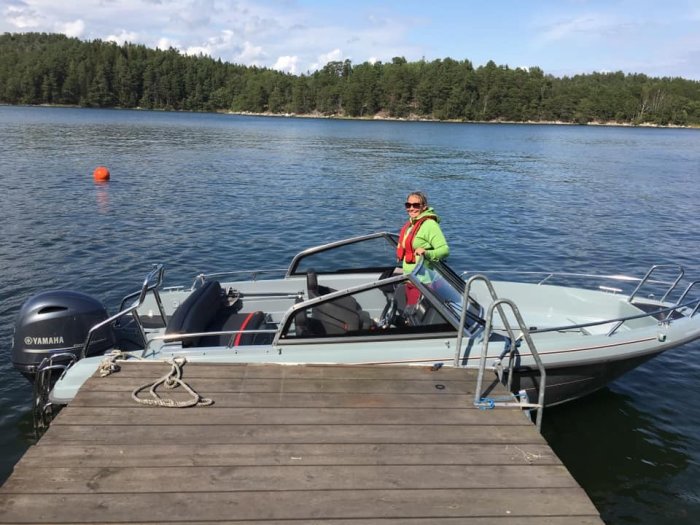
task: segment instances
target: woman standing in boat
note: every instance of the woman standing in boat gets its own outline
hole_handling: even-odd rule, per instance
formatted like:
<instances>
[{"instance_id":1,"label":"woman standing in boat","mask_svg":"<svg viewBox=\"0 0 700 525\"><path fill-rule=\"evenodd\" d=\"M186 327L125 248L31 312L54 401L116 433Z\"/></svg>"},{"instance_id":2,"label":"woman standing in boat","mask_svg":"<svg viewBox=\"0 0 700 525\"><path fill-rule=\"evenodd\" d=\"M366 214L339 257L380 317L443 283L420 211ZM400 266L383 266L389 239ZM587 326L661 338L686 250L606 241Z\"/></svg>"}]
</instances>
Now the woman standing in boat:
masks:
<instances>
[{"instance_id":1,"label":"woman standing in boat","mask_svg":"<svg viewBox=\"0 0 700 525\"><path fill-rule=\"evenodd\" d=\"M416 191L409 194L405 203L405 208L409 218L402 228L399 237L399 242L397 248L397 258L401 262L404 273L409 273L414 269L418 258L422 256L428 261L436 261L444 259L449 255L449 247L439 225L440 218L432 207L429 207L427 197L424 192ZM407 304L414 304L420 295L419 291L409 283L406 288Z\"/></svg>"}]
</instances>

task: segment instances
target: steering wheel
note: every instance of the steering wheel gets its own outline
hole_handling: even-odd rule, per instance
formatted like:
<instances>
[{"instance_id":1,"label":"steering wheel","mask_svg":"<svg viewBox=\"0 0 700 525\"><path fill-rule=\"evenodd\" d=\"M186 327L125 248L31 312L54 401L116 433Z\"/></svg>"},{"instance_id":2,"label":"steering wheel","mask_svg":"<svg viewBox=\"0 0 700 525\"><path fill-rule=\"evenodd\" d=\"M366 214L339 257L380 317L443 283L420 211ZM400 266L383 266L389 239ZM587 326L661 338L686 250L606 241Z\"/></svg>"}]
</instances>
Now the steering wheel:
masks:
<instances>
[{"instance_id":1,"label":"steering wheel","mask_svg":"<svg viewBox=\"0 0 700 525\"><path fill-rule=\"evenodd\" d=\"M396 300L393 294L385 306L379 318L378 324L380 328L385 329L390 327L394 323L394 319L396 315L398 305Z\"/></svg>"}]
</instances>

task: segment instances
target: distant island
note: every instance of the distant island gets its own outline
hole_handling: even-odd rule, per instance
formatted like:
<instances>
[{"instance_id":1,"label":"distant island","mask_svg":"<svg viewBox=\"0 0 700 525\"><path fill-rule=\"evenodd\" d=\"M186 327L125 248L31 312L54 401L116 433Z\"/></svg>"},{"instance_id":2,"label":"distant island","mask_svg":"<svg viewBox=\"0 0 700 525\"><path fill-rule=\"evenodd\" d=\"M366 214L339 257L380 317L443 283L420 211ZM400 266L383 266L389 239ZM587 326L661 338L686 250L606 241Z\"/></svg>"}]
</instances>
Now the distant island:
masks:
<instances>
[{"instance_id":1,"label":"distant island","mask_svg":"<svg viewBox=\"0 0 700 525\"><path fill-rule=\"evenodd\" d=\"M545 74L539 67L513 68L491 62L475 68L469 60L444 59L410 62L399 56L389 62L353 64L348 60L329 63L319 71L296 75L270 69L231 64L205 56L187 56L172 48L164 51L128 43L122 45L98 40L87 42L57 34L35 33L6 33L0 36L0 103L14 105L61 105L85 107L146 109L343 118L532 123L595 124L700 127L700 82L681 78L659 78L620 72L587 74L561 78Z\"/></svg>"}]
</instances>

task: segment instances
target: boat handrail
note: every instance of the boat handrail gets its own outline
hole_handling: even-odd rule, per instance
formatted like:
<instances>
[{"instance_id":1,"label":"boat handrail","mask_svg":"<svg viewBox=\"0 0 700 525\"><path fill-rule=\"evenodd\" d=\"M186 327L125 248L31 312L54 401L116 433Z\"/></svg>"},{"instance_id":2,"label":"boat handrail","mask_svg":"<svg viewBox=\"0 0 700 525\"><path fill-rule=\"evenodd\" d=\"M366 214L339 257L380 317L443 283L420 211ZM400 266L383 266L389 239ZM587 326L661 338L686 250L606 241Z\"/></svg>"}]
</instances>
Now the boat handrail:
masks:
<instances>
[{"instance_id":1,"label":"boat handrail","mask_svg":"<svg viewBox=\"0 0 700 525\"><path fill-rule=\"evenodd\" d=\"M668 313L684 308L689 308L694 306L694 309L688 317L693 317L700 307L700 299L694 299L694 300L651 311L624 317L613 318L583 323L543 328L538 328L534 327L529 329L530 333L542 333L558 331L566 331L595 326L613 323L617 323L621 324L626 321L649 317L653 317L657 315ZM494 331L504 331L506 327L494 327ZM606 335L611 335L620 326L617 326Z\"/></svg>"},{"instance_id":2,"label":"boat handrail","mask_svg":"<svg viewBox=\"0 0 700 525\"><path fill-rule=\"evenodd\" d=\"M493 302L497 301L498 297L494 288L490 280L484 274L476 274L466 281L462 298L462 307L460 315L460 322L455 354L454 366L459 366L459 360L461 353L462 342L466 327L466 319L468 315L468 303L469 305L471 287L474 281L483 281L487 288L491 296ZM511 328L499 305L499 313L504 322L505 329L510 332ZM472 335L468 333L466 335Z\"/></svg>"},{"instance_id":3,"label":"boat handrail","mask_svg":"<svg viewBox=\"0 0 700 525\"><path fill-rule=\"evenodd\" d=\"M654 265L650 268L634 290L627 299L630 304L645 283L646 284L653 273L659 269L663 269L674 268L678 270L678 274L664 294L660 301L664 302L669 295L675 288L682 278L684 274L684 270L680 265L674 264L662 264L658 265Z\"/></svg>"},{"instance_id":4,"label":"boat handrail","mask_svg":"<svg viewBox=\"0 0 700 525\"><path fill-rule=\"evenodd\" d=\"M223 277L244 275L251 276L251 280L256 281L259 275L264 274L282 273L283 275L287 270L287 268L272 268L268 269L244 270L223 271L225 272L202 273L198 274L195 278L192 285L193 289L199 286L209 279Z\"/></svg>"},{"instance_id":5,"label":"boat handrail","mask_svg":"<svg viewBox=\"0 0 700 525\"><path fill-rule=\"evenodd\" d=\"M346 245L349 245L377 238L385 238L387 241L395 246L398 238L396 234L384 231L372 233L340 240L308 248L296 254L292 260L286 272L286 278L296 274L297 267L302 259L313 254L318 253Z\"/></svg>"},{"instance_id":6,"label":"boat handrail","mask_svg":"<svg viewBox=\"0 0 700 525\"><path fill-rule=\"evenodd\" d=\"M569 272L535 271L504 269L498 269L496 270L469 270L460 272L462 277L473 274L481 274L490 275L499 274L519 276L529 276L533 277L542 276L535 284L540 285L557 278L582 278L600 280L605 280L627 282L641 282L642 278L620 274L600 274ZM649 284L669 285L673 284L673 281L657 280L647 280Z\"/></svg>"},{"instance_id":7,"label":"boat handrail","mask_svg":"<svg viewBox=\"0 0 700 525\"><path fill-rule=\"evenodd\" d=\"M166 324L166 315L158 291L158 287L163 283L164 267L162 264L157 264L147 275L139 292L132 294L132 298L138 296L137 301L130 306L122 309L117 313L101 322L91 327L81 349L80 359L85 358L91 341L95 333L100 329L132 313L145 345L147 344L147 337L143 325L137 312L137 310L143 303L148 292L152 292L156 300L164 325Z\"/></svg>"},{"instance_id":8,"label":"boat handrail","mask_svg":"<svg viewBox=\"0 0 700 525\"><path fill-rule=\"evenodd\" d=\"M617 329L622 324L626 321L644 318L669 313L677 310L695 305L693 311L689 317L693 317L695 313L700 305L700 299L695 299L681 304L677 304L667 307L639 314L584 323L544 328L538 328L530 329L530 333L543 333L557 331L565 331L613 323L619 323L606 335L612 335ZM495 328L495 330L504 330L500 328Z\"/></svg>"},{"instance_id":9,"label":"boat handrail","mask_svg":"<svg viewBox=\"0 0 700 525\"><path fill-rule=\"evenodd\" d=\"M484 399L482 395L483 379L485 374L489 340L493 329L493 321L494 311L497 311L509 335L510 343L498 360L499 366L505 356L509 357L507 387L512 393L512 381L516 354L518 347L518 341L522 338L527 344L540 374L540 381L538 389L538 403L516 403L520 406L537 409L536 426L541 431L546 383L546 370L519 310L513 301L503 298L498 298L494 288L488 277L477 273L466 282L462 304L466 305L472 283L477 280L484 282L488 289L493 300L488 307L485 319L486 324L484 328L482 350L480 357L474 401L475 406L482 406ZM459 366L459 356L461 352L461 341L466 321L466 308L463 307L463 313L461 317L455 361L455 366ZM503 305L510 307L520 330L520 334L517 338L503 311ZM491 406L512 406L514 403L502 403L492 402ZM502 381L502 373L498 377Z\"/></svg>"},{"instance_id":10,"label":"boat handrail","mask_svg":"<svg viewBox=\"0 0 700 525\"><path fill-rule=\"evenodd\" d=\"M165 343L173 342L191 338L213 336L231 335L232 336L244 333L247 334L275 334L278 329L248 329L242 330L237 330L214 331L198 332L176 333L157 335L151 337L147 342L142 353L142 357L148 353L148 348L153 341L162 341ZM228 343L225 348L233 348Z\"/></svg>"},{"instance_id":11,"label":"boat handrail","mask_svg":"<svg viewBox=\"0 0 700 525\"><path fill-rule=\"evenodd\" d=\"M696 285L700 283L700 280L697 280L690 283L689 284L679 298L677 302L677 306L686 297L692 288ZM695 307L691 313L689 317L694 317L700 307L700 300Z\"/></svg>"}]
</instances>

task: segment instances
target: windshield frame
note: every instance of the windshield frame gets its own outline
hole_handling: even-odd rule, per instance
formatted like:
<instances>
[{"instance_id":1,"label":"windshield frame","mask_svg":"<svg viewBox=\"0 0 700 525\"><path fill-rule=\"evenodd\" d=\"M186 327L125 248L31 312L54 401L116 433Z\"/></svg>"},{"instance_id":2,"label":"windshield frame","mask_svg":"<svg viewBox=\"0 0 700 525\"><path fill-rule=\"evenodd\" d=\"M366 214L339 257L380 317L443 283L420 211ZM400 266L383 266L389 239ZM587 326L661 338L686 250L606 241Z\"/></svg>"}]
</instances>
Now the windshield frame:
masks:
<instances>
[{"instance_id":1,"label":"windshield frame","mask_svg":"<svg viewBox=\"0 0 700 525\"><path fill-rule=\"evenodd\" d=\"M302 261L307 257L331 250L335 250L356 243L371 241L380 238L384 238L394 251L398 243L398 235L387 232L377 232L371 234L355 237L345 239L305 249L294 256L290 264L285 277L305 275L305 271L301 272L297 271ZM366 271L374 271L377 269L370 266L366 268L358 268L357 272Z\"/></svg>"}]
</instances>

